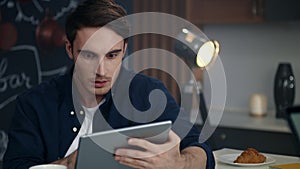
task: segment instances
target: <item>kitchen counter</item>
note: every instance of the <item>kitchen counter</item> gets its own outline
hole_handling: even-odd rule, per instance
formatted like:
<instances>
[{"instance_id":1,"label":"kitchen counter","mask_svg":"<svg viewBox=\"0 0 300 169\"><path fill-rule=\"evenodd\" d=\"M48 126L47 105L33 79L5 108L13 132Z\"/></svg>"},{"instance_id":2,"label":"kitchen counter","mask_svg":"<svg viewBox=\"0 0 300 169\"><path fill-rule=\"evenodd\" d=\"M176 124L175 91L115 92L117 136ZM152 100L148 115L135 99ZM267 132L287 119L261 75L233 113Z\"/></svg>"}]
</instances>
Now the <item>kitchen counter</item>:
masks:
<instances>
[{"instance_id":1,"label":"kitchen counter","mask_svg":"<svg viewBox=\"0 0 300 169\"><path fill-rule=\"evenodd\" d=\"M209 138L208 142L213 149L215 150L223 148L229 148L240 149L242 150L246 148L251 147L255 148L264 152L279 154L290 155L297 155L297 144L295 139L285 119L276 119L275 114L269 113L264 117L251 117L248 113L242 112L224 112L219 124L218 126L215 122L212 122L212 125L217 125L217 128L213 132L212 136ZM196 123L200 130L202 130L203 123L201 119L197 119ZM200 131L205 133L206 131Z\"/></svg>"},{"instance_id":2,"label":"kitchen counter","mask_svg":"<svg viewBox=\"0 0 300 169\"><path fill-rule=\"evenodd\" d=\"M254 117L249 115L249 113L241 112L231 112L225 111L222 116L221 120L218 126L221 127L226 127L242 129L257 130L274 132L291 133L291 131L286 120L284 119L279 119L275 117L275 113L268 112L266 116L262 117ZM196 124L202 125L202 121L201 119L197 119ZM212 122L213 125L217 125L213 120ZM196 111L192 112L193 113Z\"/></svg>"},{"instance_id":3,"label":"kitchen counter","mask_svg":"<svg viewBox=\"0 0 300 169\"><path fill-rule=\"evenodd\" d=\"M275 117L275 113L269 113L264 117L254 117L249 115L249 113L228 112L224 112L220 124L220 126L235 128L245 129L258 130L266 131L277 132L291 133L291 129L290 131L287 121L284 119L278 119Z\"/></svg>"}]
</instances>

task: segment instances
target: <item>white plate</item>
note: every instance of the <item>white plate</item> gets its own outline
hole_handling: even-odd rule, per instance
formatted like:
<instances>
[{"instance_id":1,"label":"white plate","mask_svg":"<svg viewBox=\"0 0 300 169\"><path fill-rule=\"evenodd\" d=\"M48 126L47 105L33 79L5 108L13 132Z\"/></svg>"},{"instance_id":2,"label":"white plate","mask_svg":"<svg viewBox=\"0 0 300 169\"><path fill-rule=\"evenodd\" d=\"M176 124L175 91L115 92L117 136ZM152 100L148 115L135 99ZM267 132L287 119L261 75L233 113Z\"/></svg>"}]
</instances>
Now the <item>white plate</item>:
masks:
<instances>
[{"instance_id":1,"label":"white plate","mask_svg":"<svg viewBox=\"0 0 300 169\"><path fill-rule=\"evenodd\" d=\"M266 162L260 163L236 163L232 162L241 154L224 154L226 155L221 155L217 157L217 160L220 162L232 165L239 166L258 166L274 163L275 161L275 159L271 157L265 155L267 159L266 158Z\"/></svg>"}]
</instances>

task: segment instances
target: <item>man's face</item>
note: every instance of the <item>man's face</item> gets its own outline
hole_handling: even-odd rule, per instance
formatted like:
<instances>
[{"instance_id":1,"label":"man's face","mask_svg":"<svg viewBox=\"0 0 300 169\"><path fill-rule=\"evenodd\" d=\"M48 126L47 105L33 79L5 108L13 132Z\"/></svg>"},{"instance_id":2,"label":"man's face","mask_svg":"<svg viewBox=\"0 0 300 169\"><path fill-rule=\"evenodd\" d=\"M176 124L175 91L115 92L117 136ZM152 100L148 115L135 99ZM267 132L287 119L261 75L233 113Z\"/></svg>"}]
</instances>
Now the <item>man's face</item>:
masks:
<instances>
[{"instance_id":1,"label":"man's face","mask_svg":"<svg viewBox=\"0 0 300 169\"><path fill-rule=\"evenodd\" d=\"M73 78L75 81L76 86L81 94L86 98L92 97L96 97L98 103L100 102L106 93L110 90L113 83L119 72L124 55L127 44L126 45L122 37L110 29L102 27L101 29L97 28L89 28L83 28L78 31L75 39L73 43L73 48L71 45L68 52L68 43L66 47L70 58L74 60L75 66Z\"/></svg>"}]
</instances>

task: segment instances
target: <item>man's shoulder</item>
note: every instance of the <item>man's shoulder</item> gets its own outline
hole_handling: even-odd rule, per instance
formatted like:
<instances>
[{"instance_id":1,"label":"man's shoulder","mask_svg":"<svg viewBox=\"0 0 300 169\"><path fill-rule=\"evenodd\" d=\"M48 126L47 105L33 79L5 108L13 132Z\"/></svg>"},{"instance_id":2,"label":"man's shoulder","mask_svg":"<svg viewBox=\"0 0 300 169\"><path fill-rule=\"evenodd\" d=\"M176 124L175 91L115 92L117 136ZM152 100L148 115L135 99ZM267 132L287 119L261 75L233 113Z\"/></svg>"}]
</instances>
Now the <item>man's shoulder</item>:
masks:
<instances>
[{"instance_id":1,"label":"man's shoulder","mask_svg":"<svg viewBox=\"0 0 300 169\"><path fill-rule=\"evenodd\" d=\"M60 75L62 76L53 77L52 79L45 81L44 81L37 85L23 92L19 95L19 98L26 98L30 99L47 97L49 98L59 94L61 90L62 91L66 91L64 89L66 86L67 78L68 80L67 75Z\"/></svg>"},{"instance_id":2,"label":"man's shoulder","mask_svg":"<svg viewBox=\"0 0 300 169\"><path fill-rule=\"evenodd\" d=\"M132 81L132 83L142 85L158 86L159 86L163 85L162 81L159 80L159 79L152 77L151 76L140 73L139 73L137 74L136 74Z\"/></svg>"},{"instance_id":3,"label":"man's shoulder","mask_svg":"<svg viewBox=\"0 0 300 169\"><path fill-rule=\"evenodd\" d=\"M123 68L119 76L117 84L118 87L123 86L126 84L130 84L131 87L135 87L142 86L145 88L149 87L153 88L154 86L155 88L164 86L162 82L158 79L147 75L142 73L137 73L131 70L129 70L125 68Z\"/></svg>"}]
</instances>

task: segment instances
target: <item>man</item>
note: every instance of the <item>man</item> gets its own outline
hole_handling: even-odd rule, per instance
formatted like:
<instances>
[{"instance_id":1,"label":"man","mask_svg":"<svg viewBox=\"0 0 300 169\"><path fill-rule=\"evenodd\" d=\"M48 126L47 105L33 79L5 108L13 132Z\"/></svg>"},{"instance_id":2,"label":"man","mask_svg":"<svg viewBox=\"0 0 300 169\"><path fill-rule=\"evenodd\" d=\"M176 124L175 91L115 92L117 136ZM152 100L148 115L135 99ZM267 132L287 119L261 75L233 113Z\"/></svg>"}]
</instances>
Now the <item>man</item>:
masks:
<instances>
[{"instance_id":1,"label":"man","mask_svg":"<svg viewBox=\"0 0 300 169\"><path fill-rule=\"evenodd\" d=\"M43 83L18 97L16 103L16 110L9 136L9 144L4 159L4 169L27 169L32 165L48 163L64 164L70 169L74 168L76 161L78 142L80 136L93 132L97 125L100 130L130 126L148 122L147 119L156 116L158 117L151 121L177 120L180 109L170 94L160 81L140 74L135 75L121 66L127 46L127 40L128 28L126 20L121 18L127 15L121 7L110 0L87 0L78 6L67 19L66 26L67 39L66 44L67 55L74 61L74 67L68 74ZM214 168L214 159L210 149L204 144L198 143L199 132L193 126L185 137L179 138L180 130L175 128L170 132L167 142L163 144L154 144L142 139L133 138L128 140L128 144L144 148L145 151L119 148L115 152L115 160L125 165L135 168L184 168L188 169L197 168ZM161 114L157 115L157 109L147 114L139 115L151 107L148 96L155 89L162 90L166 97L166 104ZM128 92L131 105L117 105L116 102L123 104L125 102L117 102ZM189 125L185 120L178 119L182 121L180 128L185 128ZM127 91L123 89L124 84L130 86Z\"/></svg>"}]
</instances>

